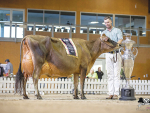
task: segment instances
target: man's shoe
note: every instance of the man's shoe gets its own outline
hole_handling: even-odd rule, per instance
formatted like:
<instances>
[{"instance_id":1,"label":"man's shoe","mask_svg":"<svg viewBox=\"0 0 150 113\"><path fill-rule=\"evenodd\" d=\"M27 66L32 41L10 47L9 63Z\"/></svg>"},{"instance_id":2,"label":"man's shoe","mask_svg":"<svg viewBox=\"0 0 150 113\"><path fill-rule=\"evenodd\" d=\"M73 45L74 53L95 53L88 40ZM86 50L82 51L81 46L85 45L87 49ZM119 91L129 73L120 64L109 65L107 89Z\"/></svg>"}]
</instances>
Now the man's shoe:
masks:
<instances>
[{"instance_id":1,"label":"man's shoe","mask_svg":"<svg viewBox=\"0 0 150 113\"><path fill-rule=\"evenodd\" d=\"M115 95L111 98L114 99L118 99L118 97L119 96Z\"/></svg>"},{"instance_id":2,"label":"man's shoe","mask_svg":"<svg viewBox=\"0 0 150 113\"><path fill-rule=\"evenodd\" d=\"M108 95L110 96L105 99L112 99L113 97L113 95Z\"/></svg>"}]
</instances>

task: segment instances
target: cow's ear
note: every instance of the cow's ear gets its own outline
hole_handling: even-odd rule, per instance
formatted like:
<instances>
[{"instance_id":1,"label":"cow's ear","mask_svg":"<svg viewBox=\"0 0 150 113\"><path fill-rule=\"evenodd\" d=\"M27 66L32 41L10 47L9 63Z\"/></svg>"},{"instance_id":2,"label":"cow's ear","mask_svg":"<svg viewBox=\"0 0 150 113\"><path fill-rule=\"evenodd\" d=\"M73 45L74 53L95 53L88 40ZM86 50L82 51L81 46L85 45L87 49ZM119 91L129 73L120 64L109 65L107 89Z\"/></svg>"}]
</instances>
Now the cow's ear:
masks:
<instances>
[{"instance_id":1,"label":"cow's ear","mask_svg":"<svg viewBox=\"0 0 150 113\"><path fill-rule=\"evenodd\" d=\"M105 37L107 36L103 33L102 36Z\"/></svg>"},{"instance_id":2,"label":"cow's ear","mask_svg":"<svg viewBox=\"0 0 150 113\"><path fill-rule=\"evenodd\" d=\"M56 38L51 37L51 41L55 43L57 43L59 40Z\"/></svg>"}]
</instances>

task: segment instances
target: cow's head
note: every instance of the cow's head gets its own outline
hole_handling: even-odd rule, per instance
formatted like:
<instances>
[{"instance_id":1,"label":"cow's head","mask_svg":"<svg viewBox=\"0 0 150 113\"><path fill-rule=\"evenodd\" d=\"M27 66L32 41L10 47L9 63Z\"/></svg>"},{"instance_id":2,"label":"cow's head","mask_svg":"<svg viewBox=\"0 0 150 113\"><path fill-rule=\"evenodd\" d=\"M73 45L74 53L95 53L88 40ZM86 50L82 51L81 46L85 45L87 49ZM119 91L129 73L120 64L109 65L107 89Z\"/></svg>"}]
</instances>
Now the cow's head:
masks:
<instances>
[{"instance_id":1,"label":"cow's head","mask_svg":"<svg viewBox=\"0 0 150 113\"><path fill-rule=\"evenodd\" d=\"M119 47L120 45L116 42L112 40L104 34L100 37L101 43L101 49L105 51L103 52L108 52L114 50L115 49L119 49Z\"/></svg>"}]
</instances>

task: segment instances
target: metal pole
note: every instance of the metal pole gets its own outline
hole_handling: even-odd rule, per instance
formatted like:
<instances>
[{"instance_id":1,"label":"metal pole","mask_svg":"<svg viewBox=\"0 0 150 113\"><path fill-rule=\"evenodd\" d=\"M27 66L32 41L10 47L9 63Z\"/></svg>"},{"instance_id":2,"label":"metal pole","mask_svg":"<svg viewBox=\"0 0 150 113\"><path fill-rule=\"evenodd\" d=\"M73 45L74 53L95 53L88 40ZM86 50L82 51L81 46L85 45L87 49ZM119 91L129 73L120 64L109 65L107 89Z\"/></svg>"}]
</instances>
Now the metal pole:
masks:
<instances>
[{"instance_id":1,"label":"metal pole","mask_svg":"<svg viewBox=\"0 0 150 113\"><path fill-rule=\"evenodd\" d=\"M15 41L16 43L17 33L17 24L15 22Z\"/></svg>"},{"instance_id":2,"label":"metal pole","mask_svg":"<svg viewBox=\"0 0 150 113\"><path fill-rule=\"evenodd\" d=\"M140 38L139 40L140 37L139 36L140 32L138 27L138 31L137 42L137 47L139 47L140 43Z\"/></svg>"},{"instance_id":3,"label":"metal pole","mask_svg":"<svg viewBox=\"0 0 150 113\"><path fill-rule=\"evenodd\" d=\"M35 24L34 22L33 31L33 35L35 35Z\"/></svg>"},{"instance_id":4,"label":"metal pole","mask_svg":"<svg viewBox=\"0 0 150 113\"><path fill-rule=\"evenodd\" d=\"M10 37L11 39L11 35L12 27L12 21L10 21Z\"/></svg>"},{"instance_id":5,"label":"metal pole","mask_svg":"<svg viewBox=\"0 0 150 113\"><path fill-rule=\"evenodd\" d=\"M52 32L52 37L54 37L54 25L52 25L52 31L51 34Z\"/></svg>"},{"instance_id":6,"label":"metal pole","mask_svg":"<svg viewBox=\"0 0 150 113\"><path fill-rule=\"evenodd\" d=\"M89 27L87 27L87 40L89 40Z\"/></svg>"},{"instance_id":7,"label":"metal pole","mask_svg":"<svg viewBox=\"0 0 150 113\"><path fill-rule=\"evenodd\" d=\"M70 26L70 31L69 38L72 38L72 26Z\"/></svg>"}]
</instances>

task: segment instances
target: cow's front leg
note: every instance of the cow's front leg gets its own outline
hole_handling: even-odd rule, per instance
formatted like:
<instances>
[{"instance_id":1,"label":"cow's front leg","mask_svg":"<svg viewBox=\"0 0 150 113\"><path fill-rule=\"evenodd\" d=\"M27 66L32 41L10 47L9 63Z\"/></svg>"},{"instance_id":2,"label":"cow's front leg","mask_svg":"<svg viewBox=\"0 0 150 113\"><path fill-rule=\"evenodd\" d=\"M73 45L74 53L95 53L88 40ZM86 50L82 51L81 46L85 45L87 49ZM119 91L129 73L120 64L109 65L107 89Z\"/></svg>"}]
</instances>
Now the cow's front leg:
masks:
<instances>
[{"instance_id":1,"label":"cow's front leg","mask_svg":"<svg viewBox=\"0 0 150 113\"><path fill-rule=\"evenodd\" d=\"M79 99L78 94L78 84L79 74L74 74L74 99Z\"/></svg>"},{"instance_id":2,"label":"cow's front leg","mask_svg":"<svg viewBox=\"0 0 150 113\"><path fill-rule=\"evenodd\" d=\"M80 81L81 93L81 99L86 99L86 97L84 95L84 85L86 74L87 69L83 69L82 67L81 72Z\"/></svg>"}]
</instances>

